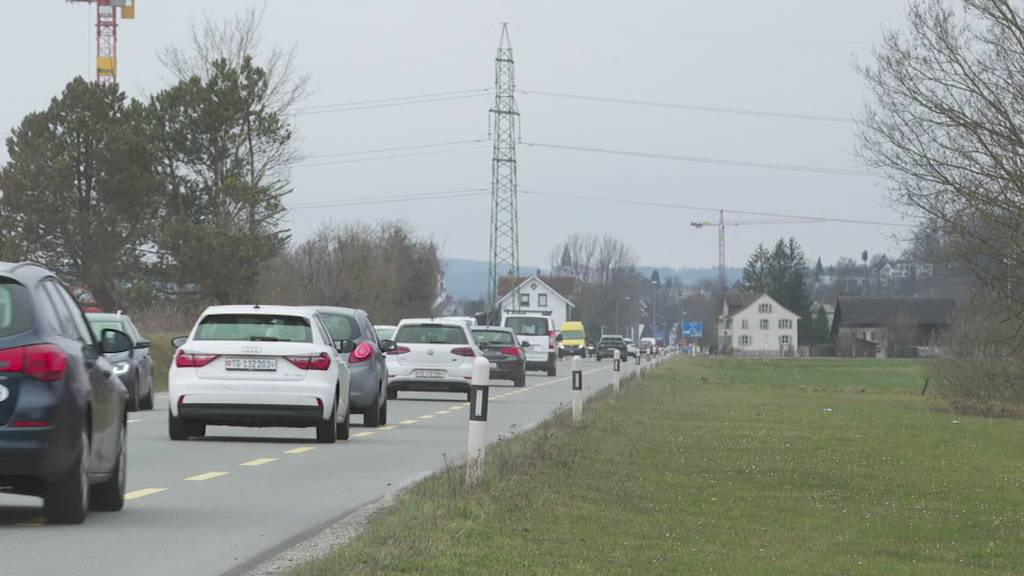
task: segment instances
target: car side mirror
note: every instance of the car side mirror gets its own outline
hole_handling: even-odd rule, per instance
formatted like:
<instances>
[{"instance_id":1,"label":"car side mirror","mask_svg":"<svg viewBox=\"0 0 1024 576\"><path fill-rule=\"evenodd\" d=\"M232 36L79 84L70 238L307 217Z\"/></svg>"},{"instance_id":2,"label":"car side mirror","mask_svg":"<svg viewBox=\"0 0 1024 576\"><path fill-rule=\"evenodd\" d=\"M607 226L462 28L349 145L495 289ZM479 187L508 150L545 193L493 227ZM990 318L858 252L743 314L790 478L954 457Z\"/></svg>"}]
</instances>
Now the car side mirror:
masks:
<instances>
[{"instance_id":1,"label":"car side mirror","mask_svg":"<svg viewBox=\"0 0 1024 576\"><path fill-rule=\"evenodd\" d=\"M339 353L344 354L350 353L354 350L356 346L356 342L346 339L342 339L334 341L335 348Z\"/></svg>"},{"instance_id":2,"label":"car side mirror","mask_svg":"<svg viewBox=\"0 0 1024 576\"><path fill-rule=\"evenodd\" d=\"M187 342L188 338L187 336L180 336L172 339L171 342L172 346L176 349L184 345L185 342Z\"/></svg>"},{"instance_id":3,"label":"car side mirror","mask_svg":"<svg viewBox=\"0 0 1024 576\"><path fill-rule=\"evenodd\" d=\"M556 337L556 341L558 342L562 342L563 338L563 336L562 334L558 334Z\"/></svg>"},{"instance_id":4,"label":"car side mirror","mask_svg":"<svg viewBox=\"0 0 1024 576\"><path fill-rule=\"evenodd\" d=\"M104 329L101 333L100 352L103 354L114 354L126 352L133 348L132 342L129 336L123 332L111 329Z\"/></svg>"},{"instance_id":5,"label":"car side mirror","mask_svg":"<svg viewBox=\"0 0 1024 576\"><path fill-rule=\"evenodd\" d=\"M386 339L380 342L381 351L386 354L387 353L395 351L398 347L396 342L392 340Z\"/></svg>"},{"instance_id":6,"label":"car side mirror","mask_svg":"<svg viewBox=\"0 0 1024 576\"><path fill-rule=\"evenodd\" d=\"M531 347L531 345L529 341L522 341L520 344L521 348L527 348Z\"/></svg>"},{"instance_id":7,"label":"car side mirror","mask_svg":"<svg viewBox=\"0 0 1024 576\"><path fill-rule=\"evenodd\" d=\"M140 339L135 343L134 348L140 350L149 349L151 346L151 341L144 339Z\"/></svg>"}]
</instances>

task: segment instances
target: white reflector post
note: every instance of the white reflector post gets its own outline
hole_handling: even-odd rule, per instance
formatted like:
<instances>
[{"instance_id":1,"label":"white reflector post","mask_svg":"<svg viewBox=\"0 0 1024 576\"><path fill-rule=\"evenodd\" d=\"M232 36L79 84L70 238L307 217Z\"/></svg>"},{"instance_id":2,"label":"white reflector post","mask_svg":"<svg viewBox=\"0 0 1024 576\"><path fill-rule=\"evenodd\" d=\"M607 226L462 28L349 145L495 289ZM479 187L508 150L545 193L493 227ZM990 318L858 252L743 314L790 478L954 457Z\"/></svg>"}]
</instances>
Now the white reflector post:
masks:
<instances>
[{"instance_id":1,"label":"white reflector post","mask_svg":"<svg viewBox=\"0 0 1024 576\"><path fill-rule=\"evenodd\" d=\"M490 363L485 357L476 357L473 363L472 378L470 389L470 400L466 480L467 486L476 484L483 478L487 433L488 400Z\"/></svg>"},{"instance_id":2,"label":"white reflector post","mask_svg":"<svg viewBox=\"0 0 1024 576\"><path fill-rule=\"evenodd\" d=\"M620 389L621 356L620 351L621 350L615 349L613 355L613 372L612 376L613 390L616 394Z\"/></svg>"},{"instance_id":3,"label":"white reflector post","mask_svg":"<svg viewBox=\"0 0 1024 576\"><path fill-rule=\"evenodd\" d=\"M581 361L578 356L574 356L572 360L572 405L573 419L574 423L578 423L582 421L583 409L583 375L581 365Z\"/></svg>"}]
</instances>

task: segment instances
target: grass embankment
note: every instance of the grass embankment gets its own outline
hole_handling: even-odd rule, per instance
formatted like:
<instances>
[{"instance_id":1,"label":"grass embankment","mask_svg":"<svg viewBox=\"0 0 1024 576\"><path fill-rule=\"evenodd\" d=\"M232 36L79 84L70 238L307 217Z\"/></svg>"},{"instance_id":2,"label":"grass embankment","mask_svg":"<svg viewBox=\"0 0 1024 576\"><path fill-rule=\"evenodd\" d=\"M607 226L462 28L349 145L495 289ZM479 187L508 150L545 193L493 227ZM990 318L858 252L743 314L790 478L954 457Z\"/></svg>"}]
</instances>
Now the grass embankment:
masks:
<instances>
[{"instance_id":1,"label":"grass embankment","mask_svg":"<svg viewBox=\"0 0 1024 576\"><path fill-rule=\"evenodd\" d=\"M175 350L171 343L171 339L182 334L160 333L146 333L145 337L151 341L150 353L154 362L154 387L156 391L163 392L167 390L167 382L169 367Z\"/></svg>"},{"instance_id":2,"label":"grass embankment","mask_svg":"<svg viewBox=\"0 0 1024 576\"><path fill-rule=\"evenodd\" d=\"M1019 455L1024 422L956 417L933 409L919 393L924 377L916 363L899 361L786 361L678 359L618 396L588 406L585 424L574 432L564 417L489 450L487 482L471 490L461 487L461 469L438 474L413 487L354 541L322 559L295 569L293 576L372 574L1009 574L1024 571L1024 462Z\"/></svg>"}]
</instances>

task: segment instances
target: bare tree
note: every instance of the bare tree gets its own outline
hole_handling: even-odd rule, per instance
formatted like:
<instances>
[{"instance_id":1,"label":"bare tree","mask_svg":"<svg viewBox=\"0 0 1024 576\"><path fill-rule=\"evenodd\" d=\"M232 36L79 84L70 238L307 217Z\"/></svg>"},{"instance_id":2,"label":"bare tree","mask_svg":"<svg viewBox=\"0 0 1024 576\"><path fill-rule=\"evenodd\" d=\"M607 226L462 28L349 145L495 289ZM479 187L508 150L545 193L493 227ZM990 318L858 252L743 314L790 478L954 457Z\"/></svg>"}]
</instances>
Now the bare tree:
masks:
<instances>
[{"instance_id":1,"label":"bare tree","mask_svg":"<svg viewBox=\"0 0 1024 576\"><path fill-rule=\"evenodd\" d=\"M885 174L894 199L912 214L930 221L944 241L943 252L969 272L985 295L1005 303L996 313L1012 330L1000 332L1014 340L1018 349L1024 348L1024 160L1024 116L1020 112L1024 104L1024 20L1020 7L1007 0L915 0L909 8L906 28L887 33L872 65L861 69L874 98L860 125L860 155L869 165Z\"/></svg>"}]
</instances>

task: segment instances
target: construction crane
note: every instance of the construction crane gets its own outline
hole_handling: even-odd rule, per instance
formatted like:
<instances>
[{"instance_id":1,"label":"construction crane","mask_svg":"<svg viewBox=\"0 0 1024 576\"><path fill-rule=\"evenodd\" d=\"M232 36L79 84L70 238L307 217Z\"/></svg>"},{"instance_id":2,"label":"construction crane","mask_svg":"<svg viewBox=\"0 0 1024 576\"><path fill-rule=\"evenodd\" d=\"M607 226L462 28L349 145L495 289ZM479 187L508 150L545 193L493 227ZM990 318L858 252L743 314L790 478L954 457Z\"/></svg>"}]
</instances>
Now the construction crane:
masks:
<instances>
[{"instance_id":1,"label":"construction crane","mask_svg":"<svg viewBox=\"0 0 1024 576\"><path fill-rule=\"evenodd\" d=\"M725 210L719 210L719 222L707 221L694 221L690 223L694 228L701 229L718 225L719 231L719 250L718 283L720 293L724 295L726 290L725 256L726 252L726 239L725 230L727 226L764 225L822 223L826 220L811 218L795 218L739 221L726 221L724 217Z\"/></svg>"},{"instance_id":2,"label":"construction crane","mask_svg":"<svg viewBox=\"0 0 1024 576\"><path fill-rule=\"evenodd\" d=\"M96 64L97 82L101 84L110 84L116 82L117 70L117 42L118 10L120 10L120 17L127 20L135 18L136 0L65 0L69 3L83 3L96 4L97 13L96 26L97 33Z\"/></svg>"}]
</instances>

